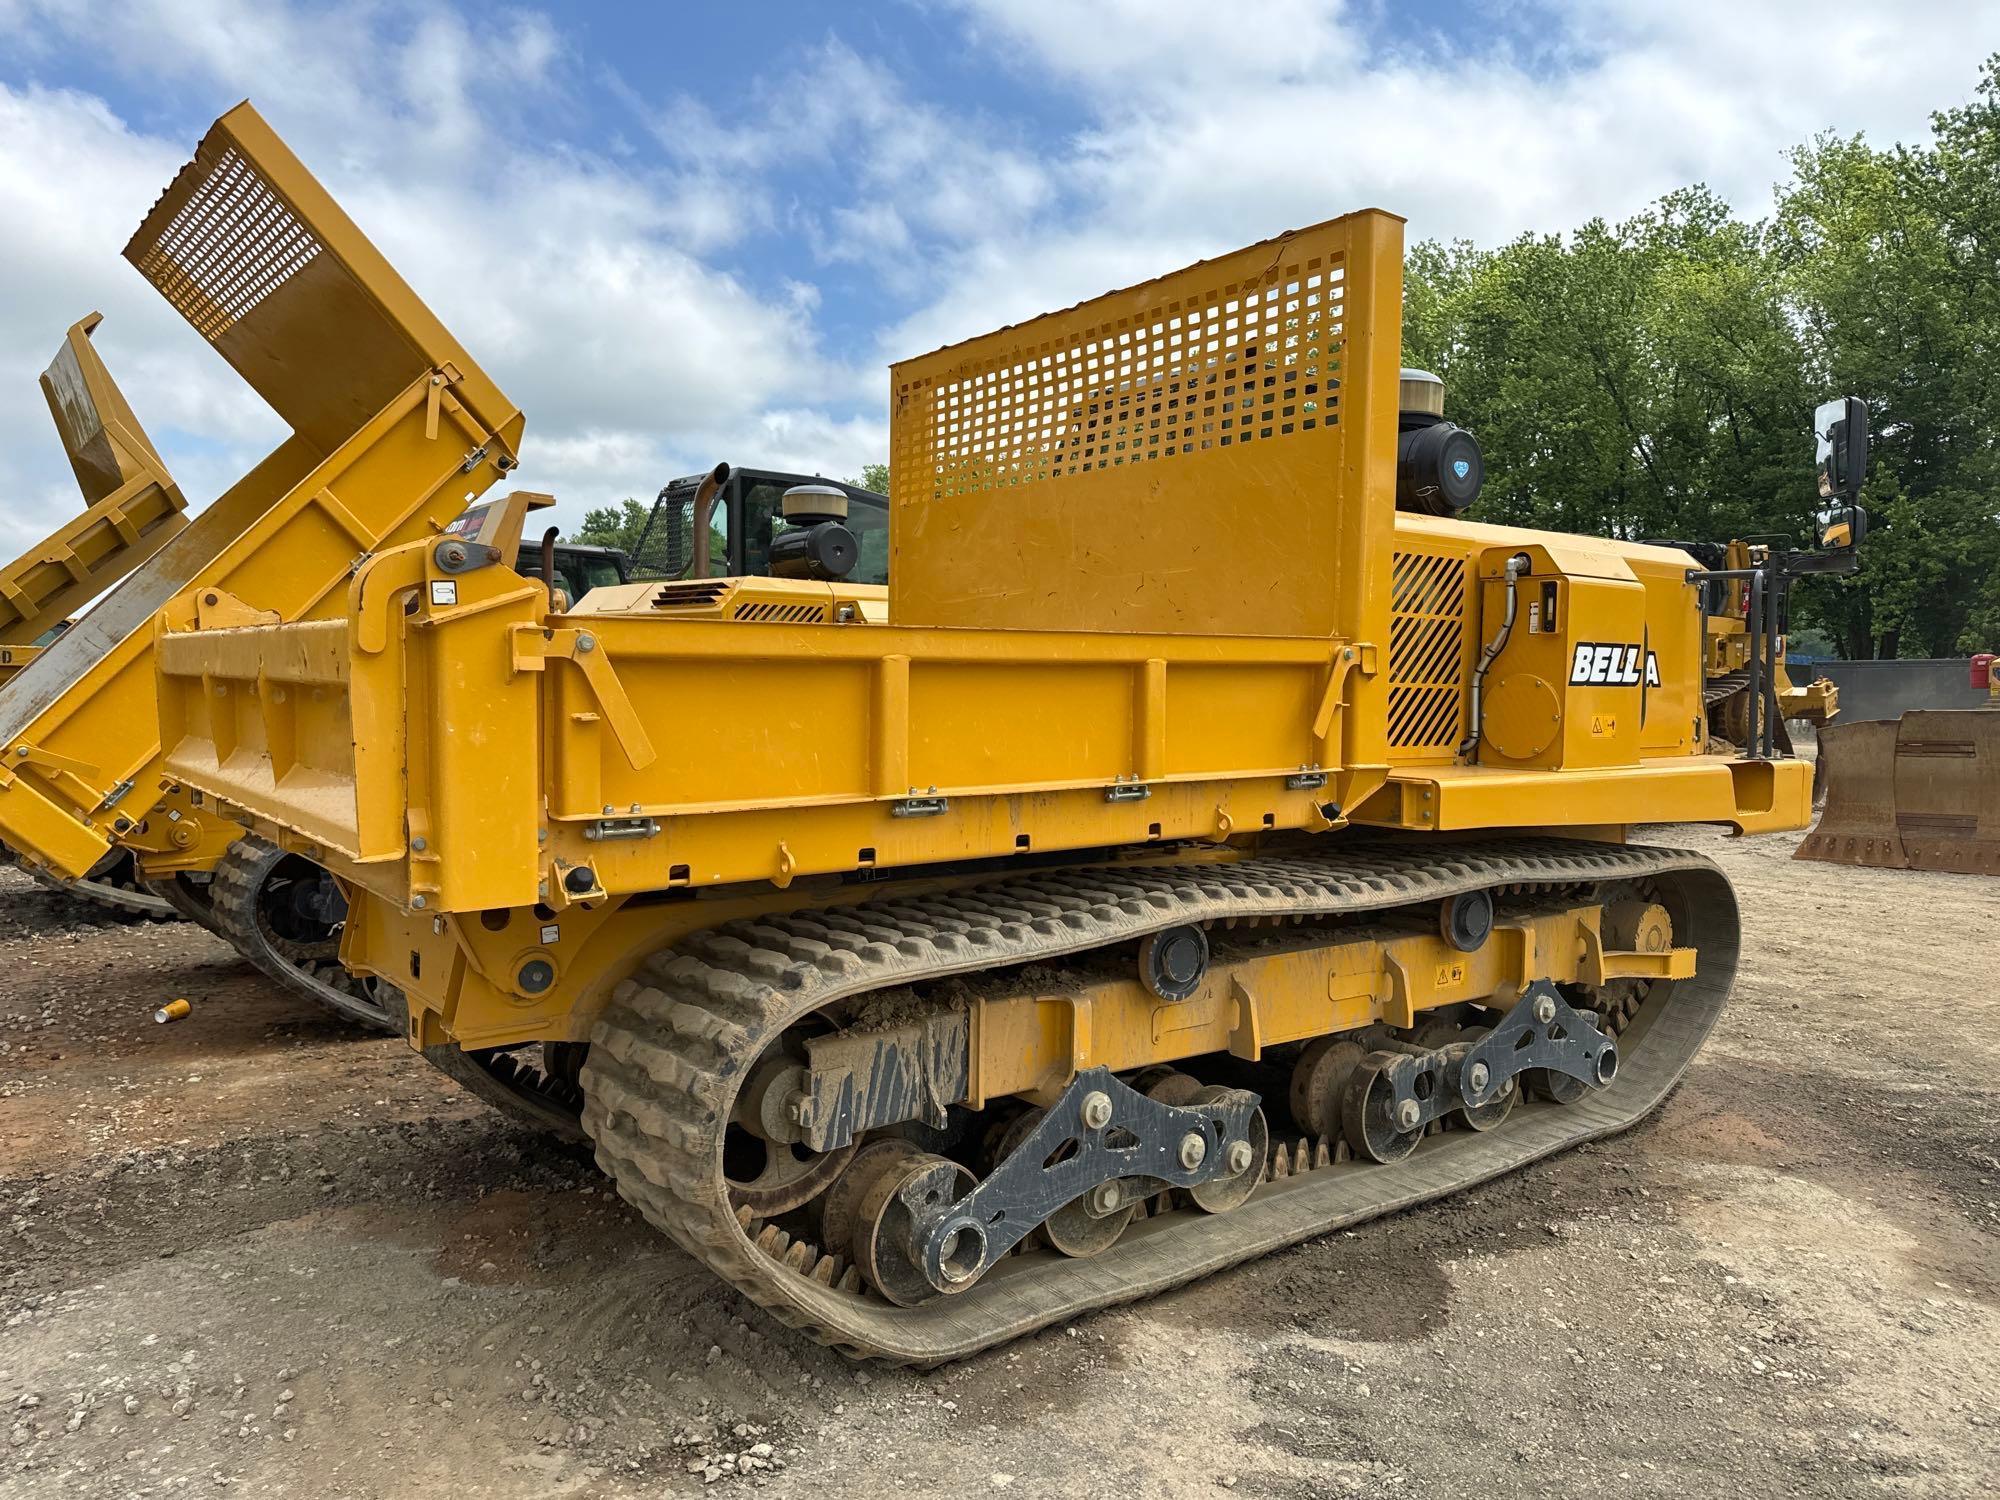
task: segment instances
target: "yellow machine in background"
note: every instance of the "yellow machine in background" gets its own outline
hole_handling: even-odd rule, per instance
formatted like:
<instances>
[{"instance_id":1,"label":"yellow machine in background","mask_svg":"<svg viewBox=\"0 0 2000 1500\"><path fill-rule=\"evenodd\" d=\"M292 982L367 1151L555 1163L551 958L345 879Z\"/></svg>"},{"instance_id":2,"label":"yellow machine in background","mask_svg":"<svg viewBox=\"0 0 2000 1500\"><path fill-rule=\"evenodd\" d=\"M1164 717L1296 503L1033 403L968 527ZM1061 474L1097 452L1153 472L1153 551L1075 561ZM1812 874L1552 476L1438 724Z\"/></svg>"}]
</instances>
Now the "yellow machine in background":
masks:
<instances>
[{"instance_id":1,"label":"yellow machine in background","mask_svg":"<svg viewBox=\"0 0 2000 1500\"><path fill-rule=\"evenodd\" d=\"M1749 622L1752 572L1770 561L1771 548L1734 539L1719 550L1715 565L1727 575L1715 582L1715 596L1705 618L1705 650L1710 714L1717 734L1735 744L1747 743L1749 716L1748 684L1751 641ZM1771 668L1779 735L1786 721L1802 720L1822 728L1838 714L1838 688L1827 678L1819 677L1802 686L1794 685L1787 670L1785 626L1781 620L1775 638Z\"/></svg>"},{"instance_id":2,"label":"yellow machine in background","mask_svg":"<svg viewBox=\"0 0 2000 1500\"><path fill-rule=\"evenodd\" d=\"M490 506L472 533L383 547L316 618L265 623L219 587L161 612L156 649L165 774L338 875L350 898L343 961L406 996L410 1043L493 1100L593 1142L599 1163L648 1218L775 1315L850 1353L932 1364L1475 1181L1639 1119L1672 1087L1729 994L1739 937L1729 884L1702 856L1623 842L1642 819L1795 829L1808 820L1809 768L1758 748L1709 752L1700 571L1683 551L1464 523L1450 517L1477 490L1478 449L1434 407L1400 402L1401 221L1372 210L1318 225L894 367L888 617L835 578L745 582L691 602L680 589L639 587L568 612L511 569L523 505Z\"/></svg>"},{"instance_id":3,"label":"yellow machine in background","mask_svg":"<svg viewBox=\"0 0 2000 1500\"><path fill-rule=\"evenodd\" d=\"M37 641L64 624L73 613L147 561L188 525L183 496L101 361L90 338L102 318L95 312L71 326L63 347L39 381L85 500L85 511L0 570L0 682L5 682L35 657Z\"/></svg>"},{"instance_id":4,"label":"yellow machine in background","mask_svg":"<svg viewBox=\"0 0 2000 1500\"><path fill-rule=\"evenodd\" d=\"M358 559L382 548L436 537L516 459L523 418L247 104L220 119L126 246L126 257L289 424L292 434L227 492L188 519L178 493L86 338L93 319L77 326L45 381L62 436L93 509L66 533L74 566L36 562L4 597L17 623L0 614L0 639L88 596L130 566L130 575L0 689L0 836L32 872L104 892L109 868L128 869L177 909L211 923L273 975L360 1019L395 1023L400 1007L350 979L335 960L340 894L311 864L256 840L164 771L157 731L154 619L163 609L206 624L309 619L339 610Z\"/></svg>"},{"instance_id":5,"label":"yellow machine in background","mask_svg":"<svg viewBox=\"0 0 2000 1500\"><path fill-rule=\"evenodd\" d=\"M0 570L0 690L70 626L70 616L144 563L188 525L183 497L90 341L102 318L94 312L71 327L61 350L41 377L41 386L84 498L85 510ZM116 913L137 917L174 915L170 903L142 888L131 852L113 848L72 888L80 895Z\"/></svg>"}]
</instances>

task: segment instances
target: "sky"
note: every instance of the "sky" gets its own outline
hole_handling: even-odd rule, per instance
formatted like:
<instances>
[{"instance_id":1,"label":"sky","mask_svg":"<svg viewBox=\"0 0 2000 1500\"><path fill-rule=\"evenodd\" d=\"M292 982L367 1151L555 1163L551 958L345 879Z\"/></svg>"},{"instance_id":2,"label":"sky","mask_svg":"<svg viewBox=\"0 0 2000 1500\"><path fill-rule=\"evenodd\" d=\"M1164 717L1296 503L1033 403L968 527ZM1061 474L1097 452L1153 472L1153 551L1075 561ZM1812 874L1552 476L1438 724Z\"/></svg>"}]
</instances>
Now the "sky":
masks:
<instances>
[{"instance_id":1,"label":"sky","mask_svg":"<svg viewBox=\"0 0 2000 1500\"><path fill-rule=\"evenodd\" d=\"M1841 0L885 0L853 7L791 0L475 7L442 0L0 0L0 557L32 544L81 505L35 381L74 319L101 310L95 341L194 506L206 504L284 437L283 425L118 254L133 229L216 115L249 97L528 417L518 485L557 494L559 522L722 461L847 476L887 456L887 364L1361 206L1405 214L1409 236L1490 243L1632 214L1669 189L1704 180L1750 217L1764 214L1790 148L1825 130L1884 143L1922 138L1931 112L1971 96L1980 60L2000 44L2000 0L1949 0L1910 9Z\"/></svg>"}]
</instances>

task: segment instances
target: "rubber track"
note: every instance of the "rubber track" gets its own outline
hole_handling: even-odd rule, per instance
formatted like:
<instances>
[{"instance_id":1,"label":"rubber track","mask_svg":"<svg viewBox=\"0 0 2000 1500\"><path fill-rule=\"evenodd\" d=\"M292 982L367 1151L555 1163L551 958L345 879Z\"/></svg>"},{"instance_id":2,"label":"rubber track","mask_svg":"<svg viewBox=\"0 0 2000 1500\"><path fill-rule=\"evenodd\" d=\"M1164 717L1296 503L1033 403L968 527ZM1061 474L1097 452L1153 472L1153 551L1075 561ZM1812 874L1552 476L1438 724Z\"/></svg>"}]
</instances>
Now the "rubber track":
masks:
<instances>
[{"instance_id":1,"label":"rubber track","mask_svg":"<svg viewBox=\"0 0 2000 1500\"><path fill-rule=\"evenodd\" d=\"M183 920L183 913L164 898L135 884L122 884L116 878L64 880L17 858L17 866L44 888L76 898L108 914L129 922L169 922ZM128 859L116 867L116 872L130 879L132 866Z\"/></svg>"},{"instance_id":2,"label":"rubber track","mask_svg":"<svg viewBox=\"0 0 2000 1500\"><path fill-rule=\"evenodd\" d=\"M1046 872L941 894L888 896L867 904L736 921L687 938L619 985L596 1029L583 1073L584 1127L621 1195L708 1267L785 1323L851 1355L922 1366L948 1362L1091 1310L1141 1298L1350 1223L1466 1188L1554 1151L1630 1127L1665 1097L1705 1038L1731 989L1740 943L1735 900L1725 876L1703 856L1678 851L1563 840L1519 839L1458 844L1350 845L1321 854L1257 858L1236 863ZM1628 1029L1617 1083L1568 1107L1523 1104L1500 1131L1442 1133L1396 1165L1353 1164L1265 1185L1243 1206L1225 1215L1173 1214L1142 1222L1099 1258L1014 1257L966 1292L903 1309L822 1285L761 1254L731 1211L721 1169L723 1133L747 1068L786 1026L829 1003L867 990L1077 953L1183 923L1233 918L1375 912L1492 886L1567 886L1644 880L1673 917L1678 940L1699 950L1697 979L1657 985Z\"/></svg>"},{"instance_id":3,"label":"rubber track","mask_svg":"<svg viewBox=\"0 0 2000 1500\"><path fill-rule=\"evenodd\" d=\"M360 981L343 968L337 958L293 960L275 949L258 920L257 903L262 881L280 850L254 835L234 842L214 870L210 890L215 931L266 976L284 988L360 1024L400 1035L405 1013L396 1005L385 1006L370 997Z\"/></svg>"}]
</instances>

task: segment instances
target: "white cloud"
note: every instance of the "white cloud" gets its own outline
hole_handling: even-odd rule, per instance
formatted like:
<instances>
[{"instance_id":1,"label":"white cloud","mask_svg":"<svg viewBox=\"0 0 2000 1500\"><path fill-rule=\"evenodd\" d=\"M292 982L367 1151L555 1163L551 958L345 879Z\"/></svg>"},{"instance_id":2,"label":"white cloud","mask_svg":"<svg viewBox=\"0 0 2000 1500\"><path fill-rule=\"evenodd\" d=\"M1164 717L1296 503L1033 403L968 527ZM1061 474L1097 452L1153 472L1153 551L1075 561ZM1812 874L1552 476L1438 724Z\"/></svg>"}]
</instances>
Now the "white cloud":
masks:
<instances>
[{"instance_id":1,"label":"white cloud","mask_svg":"<svg viewBox=\"0 0 2000 1500\"><path fill-rule=\"evenodd\" d=\"M42 46L101 35L113 64L180 81L218 100L248 95L529 417L520 483L557 493L560 520L715 461L766 462L755 443L800 430L799 413L830 390L849 408L855 372L820 357L813 320L816 287L791 280L754 288L698 258L714 226L688 228L687 206L705 191L698 178L528 142L506 116L542 91L541 107L560 112L564 44L544 19L517 16L476 32L443 7L408 12L365 3L306 13L236 0L189 5L126 0L91 11L32 6L29 34ZM98 305L108 313L99 344L195 503L207 500L278 439L283 430L243 385L115 255L195 141L141 135L85 94L0 88L0 222L24 227L1 238L0 482L18 499L4 520L16 545L44 532L78 503L32 382L71 319ZM886 448L881 422L823 420L822 437L857 466ZM175 443L170 428L203 434L210 443Z\"/></svg>"},{"instance_id":2,"label":"white cloud","mask_svg":"<svg viewBox=\"0 0 2000 1500\"><path fill-rule=\"evenodd\" d=\"M1934 7L1920 26L1871 4L1493 0L1514 39L1413 29L1380 1L1102 0L1083 14L1068 0L916 0L968 65L1023 82L1021 111L965 102L916 66L896 66L833 35L787 51L782 39L710 107L685 96L646 97L544 15L515 10L467 16L438 0L341 0L308 8L255 0L0 0L0 355L0 550L41 532L76 504L32 382L72 318L102 308L101 346L197 503L221 488L278 437L275 420L115 254L200 130L174 100L252 98L530 417L522 483L563 496L562 519L722 459L850 473L887 453L883 364L1369 203L1409 215L1412 236L1499 238L1631 213L1664 191L1701 178L1754 214L1784 169L1783 151L1824 129L1912 139L1932 109L1964 97L2000 29L2000 0ZM9 63L45 78L82 56L147 102L124 119L91 94L13 82ZM857 349L831 350L825 330L858 321L833 290L862 281L888 313ZM1030 117L1052 93L1081 127L1059 135ZM602 129L603 95L629 112L626 134ZM720 268L721 256L755 249L756 278Z\"/></svg>"},{"instance_id":3,"label":"white cloud","mask_svg":"<svg viewBox=\"0 0 2000 1500\"><path fill-rule=\"evenodd\" d=\"M1554 37L1531 70L1508 49L1462 33L1441 56L1406 37L1370 38L1363 20L1395 26L1397 10L1293 0L1218 8L1209 0L1122 0L1093 6L1087 26L1063 0L955 0L977 33L996 41L1023 75L1071 79L1092 122L1052 171L1054 211L960 244L937 297L884 335L884 353L907 354L1160 273L1189 261L1366 205L1405 214L1411 239L1469 237L1488 244L1528 231L1567 230L1591 216L1625 217L1669 190L1702 179L1754 216L1786 169L1784 152L1822 130L1864 131L1879 142L1922 135L1930 112L1967 94L2000 29L2000 3L1984 0L1927 10L1922 26L1873 4L1783 0L1772 3L1563 0L1495 12Z\"/></svg>"}]
</instances>

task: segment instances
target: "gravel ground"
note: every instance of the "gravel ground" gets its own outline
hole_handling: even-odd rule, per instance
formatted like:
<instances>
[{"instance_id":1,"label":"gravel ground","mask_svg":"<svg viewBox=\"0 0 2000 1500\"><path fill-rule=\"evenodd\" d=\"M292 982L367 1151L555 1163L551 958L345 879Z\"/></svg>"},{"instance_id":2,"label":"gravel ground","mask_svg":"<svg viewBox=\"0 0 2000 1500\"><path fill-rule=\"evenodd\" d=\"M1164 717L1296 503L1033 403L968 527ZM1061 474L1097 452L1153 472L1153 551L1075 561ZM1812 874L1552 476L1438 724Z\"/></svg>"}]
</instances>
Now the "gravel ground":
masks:
<instances>
[{"instance_id":1,"label":"gravel ground","mask_svg":"<svg viewBox=\"0 0 2000 1500\"><path fill-rule=\"evenodd\" d=\"M1731 1010L1685 1083L1651 1123L1445 1203L1405 1213L925 1376L860 1369L773 1326L637 1220L583 1161L505 1123L392 1041L363 1036L273 992L221 944L191 926L104 927L10 872L0 876L0 1458L0 1495L653 1496L761 1487L775 1494L1415 1496L1984 1496L2000 1491L2000 881L1791 863L1795 835L1740 840L1678 830L1729 868L1745 901L1748 957ZM152 1008L179 995L194 1003L188 1021L156 1027Z\"/></svg>"}]
</instances>

